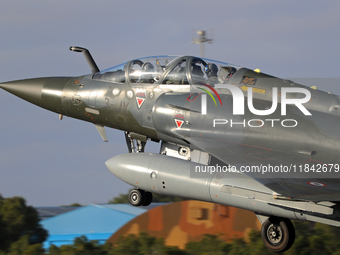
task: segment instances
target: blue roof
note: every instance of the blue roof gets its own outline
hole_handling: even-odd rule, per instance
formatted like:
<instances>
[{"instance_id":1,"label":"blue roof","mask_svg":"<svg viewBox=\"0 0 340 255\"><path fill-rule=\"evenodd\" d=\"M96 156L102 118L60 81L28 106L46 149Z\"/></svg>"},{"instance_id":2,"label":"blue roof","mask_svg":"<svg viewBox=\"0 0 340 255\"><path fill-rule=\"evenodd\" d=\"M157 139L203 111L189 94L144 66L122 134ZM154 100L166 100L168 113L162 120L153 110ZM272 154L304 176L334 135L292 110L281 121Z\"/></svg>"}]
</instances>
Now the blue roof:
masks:
<instances>
[{"instance_id":1,"label":"blue roof","mask_svg":"<svg viewBox=\"0 0 340 255\"><path fill-rule=\"evenodd\" d=\"M97 240L102 243L106 241L110 236L128 222L137 216L147 211L147 209L132 206L128 204L110 204L106 205L91 205L79 208L41 221L40 223L44 229L48 230L49 235L47 240L44 243L44 248L48 248L52 244L59 246L65 244L72 244L74 239L75 238L84 235L90 240Z\"/></svg>"}]
</instances>

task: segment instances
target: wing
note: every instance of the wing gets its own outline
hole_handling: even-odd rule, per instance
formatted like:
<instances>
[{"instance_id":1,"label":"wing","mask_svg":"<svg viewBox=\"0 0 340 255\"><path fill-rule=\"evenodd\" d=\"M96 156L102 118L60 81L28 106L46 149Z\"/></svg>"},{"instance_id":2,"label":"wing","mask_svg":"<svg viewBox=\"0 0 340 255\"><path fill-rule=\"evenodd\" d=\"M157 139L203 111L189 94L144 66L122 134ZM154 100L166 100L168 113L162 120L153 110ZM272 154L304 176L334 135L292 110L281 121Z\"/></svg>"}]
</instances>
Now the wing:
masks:
<instances>
[{"instance_id":1,"label":"wing","mask_svg":"<svg viewBox=\"0 0 340 255\"><path fill-rule=\"evenodd\" d=\"M330 178L330 175L325 174L318 172L309 171L312 167L318 164L311 155L299 155L292 153L272 150L267 148L255 146L247 144L237 143L220 140L214 141L197 137L197 138L191 137L190 142L197 147L203 150L225 163L234 167L238 170L249 176L282 196L294 199L308 200L316 202L321 201L340 201L340 178ZM306 178L306 172L309 168L308 178ZM275 168L269 169L269 166L275 166ZM319 163L322 167L322 162Z\"/></svg>"}]
</instances>

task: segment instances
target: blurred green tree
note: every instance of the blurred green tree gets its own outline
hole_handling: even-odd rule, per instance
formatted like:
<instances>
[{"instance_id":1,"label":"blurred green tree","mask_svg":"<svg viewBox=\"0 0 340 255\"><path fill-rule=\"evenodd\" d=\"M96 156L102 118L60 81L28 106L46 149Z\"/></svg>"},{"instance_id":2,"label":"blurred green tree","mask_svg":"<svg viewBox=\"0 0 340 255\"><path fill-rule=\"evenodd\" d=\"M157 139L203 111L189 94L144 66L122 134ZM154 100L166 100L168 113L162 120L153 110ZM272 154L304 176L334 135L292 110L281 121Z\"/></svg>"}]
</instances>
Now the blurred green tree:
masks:
<instances>
[{"instance_id":1,"label":"blurred green tree","mask_svg":"<svg viewBox=\"0 0 340 255\"><path fill-rule=\"evenodd\" d=\"M188 242L186 245L185 250L188 254L193 255L207 255L212 254L210 255L228 254L230 251L232 246L230 243L226 243L225 241L220 239L217 235L206 234L203 239L199 242Z\"/></svg>"},{"instance_id":2,"label":"blurred green tree","mask_svg":"<svg viewBox=\"0 0 340 255\"><path fill-rule=\"evenodd\" d=\"M60 207L82 207L82 205L78 203L73 203L69 205L63 205Z\"/></svg>"},{"instance_id":3,"label":"blurred green tree","mask_svg":"<svg viewBox=\"0 0 340 255\"><path fill-rule=\"evenodd\" d=\"M11 243L10 247L7 253L5 253L3 254L10 255L43 255L45 254L45 250L42 248L42 244L35 244L31 245L29 241L29 236L27 235L23 236L17 241L12 243Z\"/></svg>"},{"instance_id":4,"label":"blurred green tree","mask_svg":"<svg viewBox=\"0 0 340 255\"><path fill-rule=\"evenodd\" d=\"M170 246L165 246L164 239L160 238L158 239L143 232L141 232L139 236L132 234L125 236L121 236L118 241L117 244L108 251L108 254L113 255L147 255L151 254L156 255L187 255L186 251L183 251L176 247Z\"/></svg>"},{"instance_id":5,"label":"blurred green tree","mask_svg":"<svg viewBox=\"0 0 340 255\"><path fill-rule=\"evenodd\" d=\"M47 235L47 231L43 229L39 223L39 219L37 211L32 207L26 205L26 201L21 197L3 198L0 194L0 229L1 227L0 236L0 250L6 251L10 248L11 244L19 240L19 239L23 242L25 242L20 239L24 236L27 236L29 244L36 244L41 243L46 240Z\"/></svg>"}]
</instances>

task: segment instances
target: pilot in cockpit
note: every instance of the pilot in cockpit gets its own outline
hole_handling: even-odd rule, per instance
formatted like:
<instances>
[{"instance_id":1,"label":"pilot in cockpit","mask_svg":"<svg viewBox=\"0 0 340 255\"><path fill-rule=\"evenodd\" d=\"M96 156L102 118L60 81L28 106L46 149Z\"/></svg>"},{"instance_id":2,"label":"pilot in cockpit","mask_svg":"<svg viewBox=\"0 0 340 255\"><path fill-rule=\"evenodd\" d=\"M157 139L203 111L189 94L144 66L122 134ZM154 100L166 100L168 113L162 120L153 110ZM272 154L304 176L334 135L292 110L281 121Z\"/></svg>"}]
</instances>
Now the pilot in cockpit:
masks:
<instances>
[{"instance_id":1,"label":"pilot in cockpit","mask_svg":"<svg viewBox=\"0 0 340 255\"><path fill-rule=\"evenodd\" d=\"M142 65L142 73L140 81L140 83L154 83L155 81L154 76L153 78L154 72L154 66L149 62L147 62Z\"/></svg>"},{"instance_id":2,"label":"pilot in cockpit","mask_svg":"<svg viewBox=\"0 0 340 255\"><path fill-rule=\"evenodd\" d=\"M204 72L202 70L201 66L197 64L192 64L192 77L194 84L198 84L205 83L206 81L205 77L204 76Z\"/></svg>"},{"instance_id":3,"label":"pilot in cockpit","mask_svg":"<svg viewBox=\"0 0 340 255\"><path fill-rule=\"evenodd\" d=\"M217 76L218 78L217 72L218 74L218 68L216 64L210 63L205 66L205 71L208 78L207 83L212 86L219 83L218 79Z\"/></svg>"}]
</instances>

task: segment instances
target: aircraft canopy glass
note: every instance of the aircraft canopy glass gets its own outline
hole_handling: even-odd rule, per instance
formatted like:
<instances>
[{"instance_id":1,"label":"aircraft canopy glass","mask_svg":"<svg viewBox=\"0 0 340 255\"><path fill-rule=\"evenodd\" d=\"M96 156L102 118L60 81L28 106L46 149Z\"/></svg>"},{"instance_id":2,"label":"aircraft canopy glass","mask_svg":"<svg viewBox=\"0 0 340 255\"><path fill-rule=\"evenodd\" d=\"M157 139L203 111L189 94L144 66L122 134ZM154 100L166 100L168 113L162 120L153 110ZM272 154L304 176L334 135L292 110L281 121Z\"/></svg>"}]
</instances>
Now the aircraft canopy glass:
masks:
<instances>
[{"instance_id":1,"label":"aircraft canopy glass","mask_svg":"<svg viewBox=\"0 0 340 255\"><path fill-rule=\"evenodd\" d=\"M230 78L240 69L240 67L226 63L203 58L187 56L175 57L177 56L153 56L133 60L116 66L94 74L93 79L101 80L109 82L120 83L143 84L170 84L179 85L200 84L205 83L213 86L216 84L228 83Z\"/></svg>"},{"instance_id":2,"label":"aircraft canopy glass","mask_svg":"<svg viewBox=\"0 0 340 255\"><path fill-rule=\"evenodd\" d=\"M170 62L176 58L176 56L152 56L133 60L113 67L102 71L98 73L94 74L93 79L101 80L110 82L125 83L127 80L131 83L157 83L164 72L167 66Z\"/></svg>"}]
</instances>

